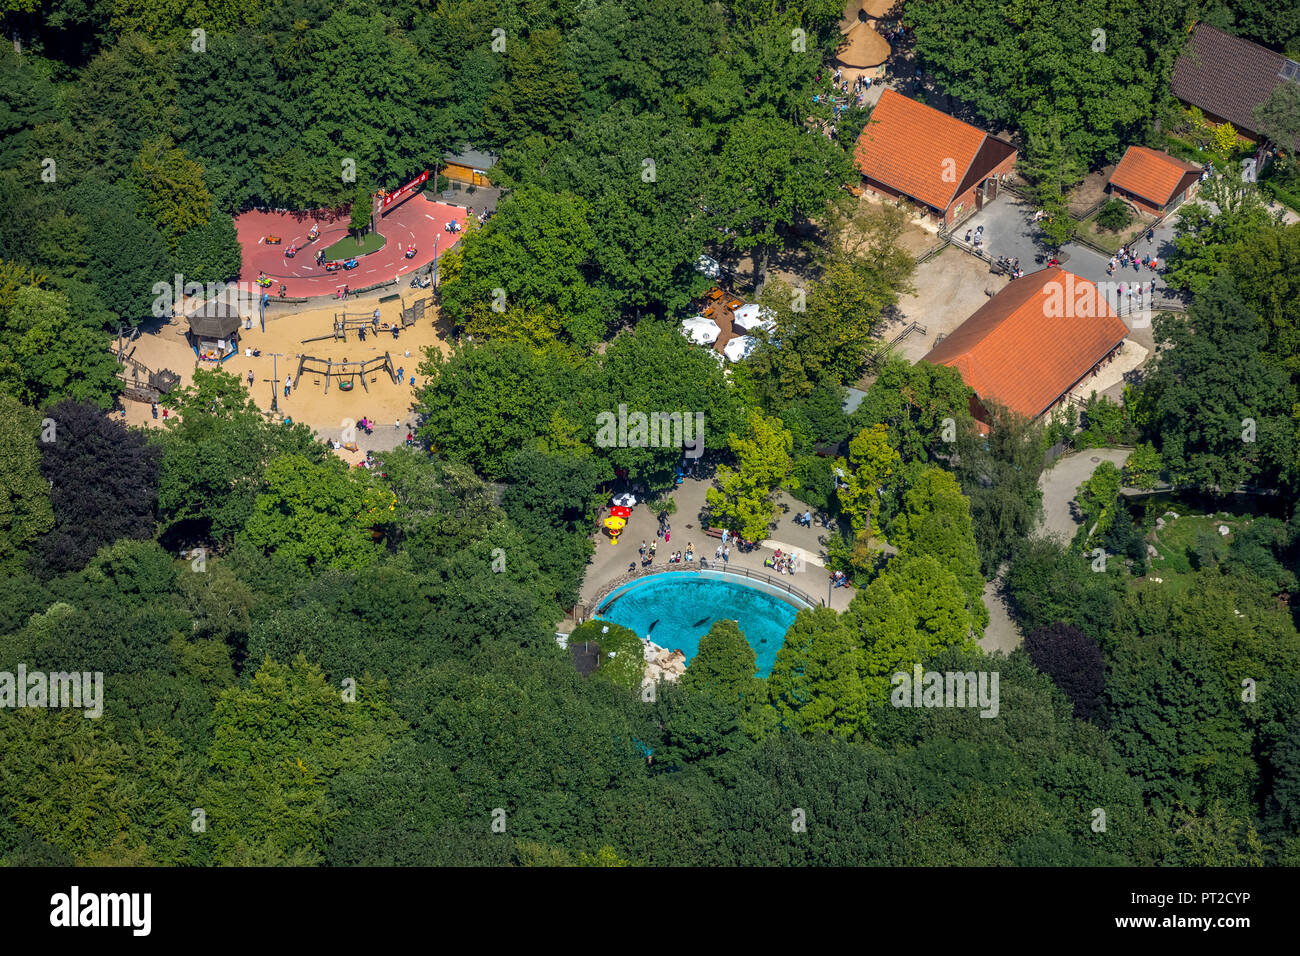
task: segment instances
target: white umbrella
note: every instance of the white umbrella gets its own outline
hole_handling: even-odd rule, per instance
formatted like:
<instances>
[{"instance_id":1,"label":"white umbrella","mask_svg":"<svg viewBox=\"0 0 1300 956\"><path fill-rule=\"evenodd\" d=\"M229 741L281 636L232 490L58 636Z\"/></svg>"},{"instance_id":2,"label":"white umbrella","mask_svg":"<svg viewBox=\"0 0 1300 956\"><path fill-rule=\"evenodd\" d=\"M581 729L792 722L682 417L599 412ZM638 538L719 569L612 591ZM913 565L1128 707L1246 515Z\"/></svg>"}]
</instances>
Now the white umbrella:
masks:
<instances>
[{"instance_id":1,"label":"white umbrella","mask_svg":"<svg viewBox=\"0 0 1300 956\"><path fill-rule=\"evenodd\" d=\"M733 362L738 362L748 356L758 341L753 336L740 336L730 340L724 347L723 351L727 359Z\"/></svg>"},{"instance_id":2,"label":"white umbrella","mask_svg":"<svg viewBox=\"0 0 1300 956\"><path fill-rule=\"evenodd\" d=\"M682 331L695 344L705 345L714 343L720 334L720 330L716 324L702 315L697 315L682 321Z\"/></svg>"},{"instance_id":3,"label":"white umbrella","mask_svg":"<svg viewBox=\"0 0 1300 956\"><path fill-rule=\"evenodd\" d=\"M755 304L748 304L742 306L733 313L733 321L742 328L748 331L759 328L769 331L773 330L775 326L772 310Z\"/></svg>"},{"instance_id":4,"label":"white umbrella","mask_svg":"<svg viewBox=\"0 0 1300 956\"><path fill-rule=\"evenodd\" d=\"M630 507L636 505L636 497L630 493L624 492L613 497L612 501L615 506Z\"/></svg>"}]
</instances>

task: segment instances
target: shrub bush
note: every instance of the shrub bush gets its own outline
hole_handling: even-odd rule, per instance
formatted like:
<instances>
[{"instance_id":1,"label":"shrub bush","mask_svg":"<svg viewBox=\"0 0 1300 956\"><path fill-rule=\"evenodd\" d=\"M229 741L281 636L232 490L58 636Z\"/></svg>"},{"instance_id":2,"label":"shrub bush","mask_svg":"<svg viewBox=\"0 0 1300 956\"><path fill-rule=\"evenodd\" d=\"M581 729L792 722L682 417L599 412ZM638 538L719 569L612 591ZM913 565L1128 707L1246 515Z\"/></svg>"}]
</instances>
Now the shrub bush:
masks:
<instances>
[{"instance_id":1,"label":"shrub bush","mask_svg":"<svg viewBox=\"0 0 1300 956\"><path fill-rule=\"evenodd\" d=\"M1097 215L1096 221L1099 226L1113 233L1118 232L1129 225L1133 217L1129 207L1121 200L1113 198L1103 204Z\"/></svg>"}]
</instances>

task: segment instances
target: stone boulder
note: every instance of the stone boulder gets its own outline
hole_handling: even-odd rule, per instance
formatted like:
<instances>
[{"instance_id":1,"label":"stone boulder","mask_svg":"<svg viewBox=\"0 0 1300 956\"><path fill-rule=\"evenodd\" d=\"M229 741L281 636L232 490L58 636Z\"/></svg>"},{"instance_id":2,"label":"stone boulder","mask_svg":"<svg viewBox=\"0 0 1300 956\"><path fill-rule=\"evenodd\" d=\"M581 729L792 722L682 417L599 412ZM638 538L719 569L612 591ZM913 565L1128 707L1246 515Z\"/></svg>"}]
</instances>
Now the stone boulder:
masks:
<instances>
[{"instance_id":1,"label":"stone boulder","mask_svg":"<svg viewBox=\"0 0 1300 956\"><path fill-rule=\"evenodd\" d=\"M677 650L667 650L647 640L643 640L643 654L645 661L645 669L642 686L652 685L661 680L676 682L685 671L686 663L684 652Z\"/></svg>"}]
</instances>

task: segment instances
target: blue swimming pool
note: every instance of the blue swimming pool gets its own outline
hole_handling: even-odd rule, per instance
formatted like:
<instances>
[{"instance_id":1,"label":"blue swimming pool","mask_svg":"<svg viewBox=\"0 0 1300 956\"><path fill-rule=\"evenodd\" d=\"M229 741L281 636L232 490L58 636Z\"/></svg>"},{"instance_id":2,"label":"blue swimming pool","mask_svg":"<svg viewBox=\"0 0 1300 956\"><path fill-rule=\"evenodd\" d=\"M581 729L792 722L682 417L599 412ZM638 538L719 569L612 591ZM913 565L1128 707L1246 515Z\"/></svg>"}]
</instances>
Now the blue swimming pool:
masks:
<instances>
[{"instance_id":1,"label":"blue swimming pool","mask_svg":"<svg viewBox=\"0 0 1300 956\"><path fill-rule=\"evenodd\" d=\"M797 608L786 601L738 579L684 572L676 572L648 576L619 589L602 605L596 617L623 625L663 648L682 650L689 662L697 653L700 640L718 620L735 620L756 654L757 673L765 678L771 669L786 632L795 619Z\"/></svg>"}]
</instances>

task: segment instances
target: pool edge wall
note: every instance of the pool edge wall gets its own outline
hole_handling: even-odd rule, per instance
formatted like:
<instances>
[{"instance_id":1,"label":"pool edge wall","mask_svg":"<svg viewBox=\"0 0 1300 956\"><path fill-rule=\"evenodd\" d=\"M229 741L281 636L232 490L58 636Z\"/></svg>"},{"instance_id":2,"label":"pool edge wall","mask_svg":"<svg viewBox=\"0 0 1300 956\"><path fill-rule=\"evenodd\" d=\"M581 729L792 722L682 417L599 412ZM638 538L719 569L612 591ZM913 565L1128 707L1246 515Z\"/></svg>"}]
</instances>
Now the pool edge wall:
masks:
<instances>
[{"instance_id":1,"label":"pool edge wall","mask_svg":"<svg viewBox=\"0 0 1300 956\"><path fill-rule=\"evenodd\" d=\"M609 605L628 591L643 583L657 578L695 576L738 584L754 589L794 607L796 611L815 609L817 605L811 603L777 585L739 573L735 573L719 569L709 568L690 571L663 571L642 575L617 587L602 599L598 607L594 608L592 612L593 619L600 615Z\"/></svg>"}]
</instances>

